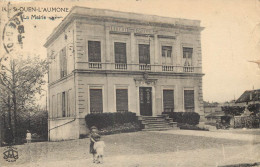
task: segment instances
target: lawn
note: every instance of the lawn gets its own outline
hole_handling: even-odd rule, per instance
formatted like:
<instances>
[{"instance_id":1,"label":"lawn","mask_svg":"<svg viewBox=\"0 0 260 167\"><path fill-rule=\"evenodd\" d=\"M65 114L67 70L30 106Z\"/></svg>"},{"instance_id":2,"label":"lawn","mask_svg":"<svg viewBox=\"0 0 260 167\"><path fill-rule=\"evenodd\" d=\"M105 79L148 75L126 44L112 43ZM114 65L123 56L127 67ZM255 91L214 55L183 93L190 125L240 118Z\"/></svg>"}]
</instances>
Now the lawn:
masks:
<instances>
[{"instance_id":1,"label":"lawn","mask_svg":"<svg viewBox=\"0 0 260 167\"><path fill-rule=\"evenodd\" d=\"M218 148L222 146L236 146L248 144L247 142L232 140L220 139L205 137L188 136L180 135L169 134L165 134L154 132L134 132L132 133L126 133L104 136L102 137L106 144L105 153L106 156L142 154L155 153L175 152L178 151L213 148ZM67 160L81 160L92 157L89 153L89 139L88 138L84 139L74 140L69 141L55 142L50 142L32 143L29 145L23 145L17 146L19 154L19 159L14 164L24 164L30 162L56 161ZM1 154L5 148L0 148ZM0 162L3 161L1 156Z\"/></svg>"}]
</instances>

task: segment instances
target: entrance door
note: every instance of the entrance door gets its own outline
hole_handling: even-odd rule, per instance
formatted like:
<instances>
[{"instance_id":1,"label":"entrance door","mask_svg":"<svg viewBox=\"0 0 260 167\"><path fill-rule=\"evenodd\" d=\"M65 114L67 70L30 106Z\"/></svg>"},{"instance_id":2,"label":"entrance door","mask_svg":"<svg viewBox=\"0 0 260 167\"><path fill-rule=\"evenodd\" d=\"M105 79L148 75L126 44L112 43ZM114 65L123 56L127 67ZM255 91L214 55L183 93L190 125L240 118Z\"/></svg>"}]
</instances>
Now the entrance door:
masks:
<instances>
[{"instance_id":1,"label":"entrance door","mask_svg":"<svg viewBox=\"0 0 260 167\"><path fill-rule=\"evenodd\" d=\"M140 87L139 90L140 107L140 115L147 116L152 116L152 88L150 87Z\"/></svg>"}]
</instances>

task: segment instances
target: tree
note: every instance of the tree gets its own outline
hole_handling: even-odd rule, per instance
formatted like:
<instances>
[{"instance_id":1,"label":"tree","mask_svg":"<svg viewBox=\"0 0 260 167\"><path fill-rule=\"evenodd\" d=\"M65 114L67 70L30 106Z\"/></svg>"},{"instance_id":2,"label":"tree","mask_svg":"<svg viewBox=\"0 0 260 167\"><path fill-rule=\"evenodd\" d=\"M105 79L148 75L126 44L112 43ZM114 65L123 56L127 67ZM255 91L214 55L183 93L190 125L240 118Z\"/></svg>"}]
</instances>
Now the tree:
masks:
<instances>
[{"instance_id":1,"label":"tree","mask_svg":"<svg viewBox=\"0 0 260 167\"><path fill-rule=\"evenodd\" d=\"M41 94L42 87L46 82L44 79L44 77L47 72L48 64L46 60L42 60L39 56L32 57L34 58L29 57L21 59L1 59L0 62L1 71L0 72L0 88L1 92L0 97L0 102L2 107L4 111L8 111L8 120L9 128L13 129L15 142L17 142L18 137L17 128L17 112L25 111L35 105L35 98L36 94Z\"/></svg>"}]
</instances>

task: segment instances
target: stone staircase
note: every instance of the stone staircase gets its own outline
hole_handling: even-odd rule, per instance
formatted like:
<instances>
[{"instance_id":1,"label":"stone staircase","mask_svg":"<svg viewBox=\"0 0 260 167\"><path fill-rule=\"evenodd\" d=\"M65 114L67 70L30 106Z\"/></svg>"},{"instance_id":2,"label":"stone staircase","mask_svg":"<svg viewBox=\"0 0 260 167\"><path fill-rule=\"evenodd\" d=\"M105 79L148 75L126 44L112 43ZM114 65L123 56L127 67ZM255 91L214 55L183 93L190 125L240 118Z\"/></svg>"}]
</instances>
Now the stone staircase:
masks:
<instances>
[{"instance_id":1,"label":"stone staircase","mask_svg":"<svg viewBox=\"0 0 260 167\"><path fill-rule=\"evenodd\" d=\"M158 131L174 129L180 129L177 126L177 122L173 122L172 118L168 118L170 117L167 115L160 115L156 116L138 116L138 120L140 121L142 128L143 131Z\"/></svg>"}]
</instances>

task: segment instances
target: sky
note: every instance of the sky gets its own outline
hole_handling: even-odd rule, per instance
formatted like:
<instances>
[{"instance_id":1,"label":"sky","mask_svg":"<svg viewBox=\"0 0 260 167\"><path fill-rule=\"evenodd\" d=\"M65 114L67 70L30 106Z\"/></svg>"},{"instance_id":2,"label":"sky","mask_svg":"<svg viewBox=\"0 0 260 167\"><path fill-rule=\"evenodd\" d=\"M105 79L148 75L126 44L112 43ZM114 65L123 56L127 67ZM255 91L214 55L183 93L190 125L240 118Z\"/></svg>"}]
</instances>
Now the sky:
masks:
<instances>
[{"instance_id":1,"label":"sky","mask_svg":"<svg viewBox=\"0 0 260 167\"><path fill-rule=\"evenodd\" d=\"M68 1L64 0L60 1L28 1L22 2L11 1L10 8L17 7L66 7L70 9L75 5L93 8L110 9L120 11L139 13L170 17L201 20L201 26L206 28L201 32L202 62L203 73L206 75L203 78L203 95L205 101L223 102L236 99L246 90L256 89L260 89L260 69L256 64L248 62L250 60L260 60L260 0L165 0L88 0ZM47 17L52 16L59 16L64 17L69 13L65 12L30 12L28 11L23 14L31 18L24 20L25 31L23 40L24 44L21 52L31 55L38 54L42 57L46 57L46 50L43 46L47 38L55 27L62 21L62 17L53 21L47 18L46 20L35 20L30 17L34 14ZM8 20L6 12L1 9L1 31ZM6 4L3 0L0 7L6 7ZM16 12L10 10L10 16L14 15ZM0 47L2 56L4 50ZM40 99L44 102L45 98Z\"/></svg>"}]
</instances>

